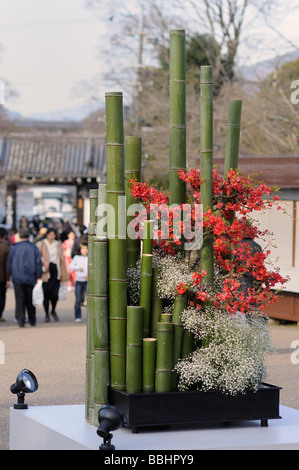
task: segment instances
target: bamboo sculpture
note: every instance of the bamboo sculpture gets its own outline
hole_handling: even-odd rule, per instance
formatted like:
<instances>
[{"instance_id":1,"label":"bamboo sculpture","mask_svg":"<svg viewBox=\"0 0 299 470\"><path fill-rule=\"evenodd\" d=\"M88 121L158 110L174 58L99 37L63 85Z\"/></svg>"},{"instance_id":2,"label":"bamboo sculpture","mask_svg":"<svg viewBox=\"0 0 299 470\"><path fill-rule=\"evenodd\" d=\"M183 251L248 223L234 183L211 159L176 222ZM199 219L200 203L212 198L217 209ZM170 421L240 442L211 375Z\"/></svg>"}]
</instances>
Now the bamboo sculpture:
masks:
<instances>
[{"instance_id":1,"label":"bamboo sculpture","mask_svg":"<svg viewBox=\"0 0 299 470\"><path fill-rule=\"evenodd\" d=\"M86 351L86 417L92 424L96 424L96 415L101 406L108 402L108 386L125 393L141 393L168 392L177 389L177 377L174 369L179 360L184 358L192 352L192 335L182 328L181 315L187 304L186 295L177 295L171 315L162 313L163 301L157 294L157 268L153 266L153 221L147 219L144 224L144 234L142 242L128 237L127 227L134 214L127 216L129 207L137 202L131 195L130 178L141 180L141 137L127 137L124 148L123 113L122 93L106 93L106 139L107 185L99 185L99 189L90 191L90 206L88 276L87 342ZM170 204L184 204L186 200L186 186L177 175L178 169L186 169L186 142L185 31L173 30L170 35L170 141L169 174ZM212 67L205 66L200 68L200 171L204 182L201 188L201 201L205 212L213 207L213 100ZM241 100L232 100L229 107L225 163L225 176L231 168L236 169L238 164L241 109ZM127 268L135 265L141 257L140 301L138 306L127 305ZM206 281L212 285L214 278L213 235L205 235L201 252L201 268L207 272ZM103 229L104 224L96 216L96 205L107 201L107 234Z\"/></svg>"}]
</instances>

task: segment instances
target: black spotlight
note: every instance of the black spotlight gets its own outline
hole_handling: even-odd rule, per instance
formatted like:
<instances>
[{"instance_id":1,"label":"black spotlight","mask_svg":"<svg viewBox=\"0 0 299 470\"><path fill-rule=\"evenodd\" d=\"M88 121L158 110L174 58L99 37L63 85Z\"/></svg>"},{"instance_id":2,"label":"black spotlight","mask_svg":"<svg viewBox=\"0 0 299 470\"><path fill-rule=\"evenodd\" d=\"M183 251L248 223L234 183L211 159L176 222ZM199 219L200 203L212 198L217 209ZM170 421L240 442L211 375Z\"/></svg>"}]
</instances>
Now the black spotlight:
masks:
<instances>
[{"instance_id":1,"label":"black spotlight","mask_svg":"<svg viewBox=\"0 0 299 470\"><path fill-rule=\"evenodd\" d=\"M10 390L13 394L17 394L18 398L18 403L14 405L14 409L21 409L23 410L28 408L28 406L25 402L25 393L31 393L35 392L38 388L38 383L36 378L32 372L24 368L18 375L15 384L11 385Z\"/></svg>"},{"instance_id":2,"label":"black spotlight","mask_svg":"<svg viewBox=\"0 0 299 470\"><path fill-rule=\"evenodd\" d=\"M114 431L120 428L124 425L124 419L122 411L112 405L104 405L99 411L98 416L99 426L97 430L98 435L103 438L103 443L99 449L102 450L115 450L115 446L111 445L111 440L113 436L110 431Z\"/></svg>"}]
</instances>

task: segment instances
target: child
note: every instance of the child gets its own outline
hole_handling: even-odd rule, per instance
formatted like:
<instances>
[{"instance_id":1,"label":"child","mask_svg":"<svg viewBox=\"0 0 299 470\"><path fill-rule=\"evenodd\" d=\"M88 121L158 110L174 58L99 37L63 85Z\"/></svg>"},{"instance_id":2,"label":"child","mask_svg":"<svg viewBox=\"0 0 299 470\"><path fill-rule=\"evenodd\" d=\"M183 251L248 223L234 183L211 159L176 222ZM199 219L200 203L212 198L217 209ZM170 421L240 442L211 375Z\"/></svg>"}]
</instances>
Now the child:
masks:
<instances>
[{"instance_id":1,"label":"child","mask_svg":"<svg viewBox=\"0 0 299 470\"><path fill-rule=\"evenodd\" d=\"M70 271L75 271L76 273L75 295L76 299L75 304L75 322L81 322L81 301L83 292L87 293L87 284L88 262L88 248L87 244L82 244L80 247L80 255L75 255L71 262L69 266Z\"/></svg>"}]
</instances>

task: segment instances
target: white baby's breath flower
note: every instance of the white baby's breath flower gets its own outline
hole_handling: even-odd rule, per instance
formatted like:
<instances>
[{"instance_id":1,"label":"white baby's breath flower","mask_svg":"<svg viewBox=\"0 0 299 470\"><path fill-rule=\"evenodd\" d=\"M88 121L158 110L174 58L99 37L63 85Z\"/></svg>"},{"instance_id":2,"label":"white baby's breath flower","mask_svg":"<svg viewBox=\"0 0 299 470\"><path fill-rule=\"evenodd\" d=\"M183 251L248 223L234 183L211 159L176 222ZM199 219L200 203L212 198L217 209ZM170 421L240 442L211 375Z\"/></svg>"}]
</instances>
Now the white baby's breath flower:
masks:
<instances>
[{"instance_id":1,"label":"white baby's breath flower","mask_svg":"<svg viewBox=\"0 0 299 470\"><path fill-rule=\"evenodd\" d=\"M204 391L213 389L222 391L231 394L243 393L249 388L256 391L266 375L265 362L265 355L274 349L269 337L264 321L255 314L248 318L242 315L230 316L209 306L206 310L187 309L183 313L182 320L185 328L193 333L196 339L201 341L201 345L188 357L177 364L176 369L179 374L179 390L186 390L191 388Z\"/></svg>"}]
</instances>

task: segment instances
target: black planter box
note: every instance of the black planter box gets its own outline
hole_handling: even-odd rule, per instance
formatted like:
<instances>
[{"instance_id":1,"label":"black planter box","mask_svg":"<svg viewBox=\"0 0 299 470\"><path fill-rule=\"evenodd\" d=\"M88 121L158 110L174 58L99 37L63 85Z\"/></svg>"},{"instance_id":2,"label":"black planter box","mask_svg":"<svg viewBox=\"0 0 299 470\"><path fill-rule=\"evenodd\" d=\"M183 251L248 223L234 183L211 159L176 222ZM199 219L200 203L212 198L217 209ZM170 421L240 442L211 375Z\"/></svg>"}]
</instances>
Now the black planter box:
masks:
<instances>
[{"instance_id":1,"label":"black planter box","mask_svg":"<svg viewBox=\"0 0 299 470\"><path fill-rule=\"evenodd\" d=\"M235 396L225 394L218 391L209 391L205 392L197 391L158 393L128 393L109 388L109 404L114 405L124 413L124 424L134 432L138 432L139 428L146 427L197 425L212 422L220 422L261 420L261 426L268 426L268 419L280 419L279 412L279 399L280 387L263 383L257 392L250 390L244 394L239 394Z\"/></svg>"}]
</instances>

